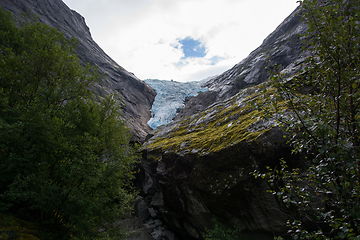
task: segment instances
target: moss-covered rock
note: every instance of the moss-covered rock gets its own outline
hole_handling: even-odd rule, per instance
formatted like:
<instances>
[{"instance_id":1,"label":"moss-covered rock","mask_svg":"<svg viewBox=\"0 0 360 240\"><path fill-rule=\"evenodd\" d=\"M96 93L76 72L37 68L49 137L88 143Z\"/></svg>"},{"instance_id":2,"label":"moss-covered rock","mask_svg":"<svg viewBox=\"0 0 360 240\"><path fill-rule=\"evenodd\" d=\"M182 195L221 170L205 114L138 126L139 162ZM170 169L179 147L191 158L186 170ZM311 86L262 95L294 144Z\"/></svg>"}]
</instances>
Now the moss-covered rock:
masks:
<instances>
[{"instance_id":1,"label":"moss-covered rock","mask_svg":"<svg viewBox=\"0 0 360 240\"><path fill-rule=\"evenodd\" d=\"M286 232L285 222L289 217L287 212L283 209L274 196L267 192L269 188L264 180L255 179L251 174L254 170L264 170L266 166L276 166L282 157L295 164L301 162L299 156L291 155L291 150L283 136L287 134L281 130L276 121L276 115L270 116L259 108L270 103L269 99L273 97L276 92L266 82L260 85L245 89L229 99L215 103L204 111L156 129L154 136L147 141L142 148L144 154L143 165L153 182L157 182L157 191L163 195L163 205L153 206L159 215L175 228L197 239L201 239L204 230L212 225L211 220L212 216L225 219L230 223L236 221L240 223L242 228L252 232L262 232L264 236L271 237L274 232L281 233Z\"/></svg>"},{"instance_id":2,"label":"moss-covered rock","mask_svg":"<svg viewBox=\"0 0 360 240\"><path fill-rule=\"evenodd\" d=\"M226 100L216 103L204 111L157 129L154 136L144 145L143 149L150 151L170 151L181 155L192 154L196 154L203 156L213 152L217 152L242 142L249 142L257 140L260 136L265 134L272 126L276 125L274 121L263 121L263 113L256 110L256 106L267 103L267 99L273 94L271 89L265 94L260 91L267 85L263 84L258 86L246 89L233 97Z\"/></svg>"}]
</instances>

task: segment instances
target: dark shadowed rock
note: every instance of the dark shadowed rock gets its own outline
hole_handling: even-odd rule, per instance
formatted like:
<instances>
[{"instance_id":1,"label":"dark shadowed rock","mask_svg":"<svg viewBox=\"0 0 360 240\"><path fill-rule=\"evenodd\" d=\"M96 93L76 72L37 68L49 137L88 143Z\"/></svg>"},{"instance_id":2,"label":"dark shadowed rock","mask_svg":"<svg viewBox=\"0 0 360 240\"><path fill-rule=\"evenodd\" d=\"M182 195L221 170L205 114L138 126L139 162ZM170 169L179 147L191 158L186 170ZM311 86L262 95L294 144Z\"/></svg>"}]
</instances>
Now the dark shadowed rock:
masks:
<instances>
[{"instance_id":1,"label":"dark shadowed rock","mask_svg":"<svg viewBox=\"0 0 360 240\"><path fill-rule=\"evenodd\" d=\"M259 111L257 107L269 104L272 97L277 92L266 82L256 86L247 88L225 100L214 103L203 111L159 127L154 132L154 136L147 141L142 148L144 157L142 161L143 167L156 184L157 193L151 195L156 203L152 205L158 215L171 227L181 233L195 239L203 239L205 229L212 226L211 218L215 217L229 224L239 223L241 228L256 239L272 239L274 235L286 235L287 230L286 221L292 218L292 213L279 201L277 197L268 192L270 188L264 179L255 179L251 173L255 171L266 171L266 166L277 167L280 159L284 158L291 167L302 167L305 163L303 156L292 154L291 147L286 144L288 133L282 131L277 124L276 120L279 115L274 113L271 118L264 119L264 112ZM289 65L282 73L289 78L301 68L302 59ZM282 115L287 114L285 109Z\"/></svg>"},{"instance_id":2,"label":"dark shadowed rock","mask_svg":"<svg viewBox=\"0 0 360 240\"><path fill-rule=\"evenodd\" d=\"M151 235L151 229L147 228L142 222L141 219L135 217L131 217L129 218L123 219L118 222L119 226L125 231L127 232L128 236L123 239L130 240L154 240Z\"/></svg>"},{"instance_id":3,"label":"dark shadowed rock","mask_svg":"<svg viewBox=\"0 0 360 240\"><path fill-rule=\"evenodd\" d=\"M151 116L150 111L155 95L154 90L118 65L108 56L101 49L93 40L83 17L71 10L60 0L1 0L0 6L11 11L19 17L21 12L35 13L39 20L64 32L67 37L76 37L79 41L78 55L83 63L88 62L99 67L106 77L96 88L100 95L115 92L121 93L124 103L124 116L134 133L134 140L141 141L147 136L147 140L141 149L143 153L142 168L138 176L141 197L138 201L136 209L139 217L136 222L128 221L135 226L133 239L148 239L150 234L155 239L177 239L174 232L187 239L203 239L205 228L210 229L213 225L211 220L214 216L228 225L238 222L242 228L257 239L272 239L274 234L284 235L287 231L286 220L292 218L292 214L269 191L269 186L264 179L255 179L250 173L256 170L265 171L266 166L277 166L280 158L284 158L292 166L301 167L304 161L301 156L291 154L291 149L286 143L285 134L276 123L277 114L265 121L263 112L257 110L257 106L261 106L269 103L269 99L275 92L266 81L269 77L267 66L271 67L275 64L281 64L290 77L298 70L303 59L307 54L301 52L302 40L298 35L306 32L307 26L300 22L299 8L294 11L277 29L264 40L263 44L237 65L206 83L210 91L200 93L197 97L186 99L186 107L180 111L174 122L158 128L148 136L150 129L147 123ZM145 226L146 231L137 231ZM266 88L266 93L261 91Z\"/></svg>"},{"instance_id":4,"label":"dark shadowed rock","mask_svg":"<svg viewBox=\"0 0 360 240\"><path fill-rule=\"evenodd\" d=\"M33 15L41 22L46 24L51 27L56 28L62 32L69 38L75 37L79 42L77 53L82 63L88 62L91 64L99 67L100 72L105 74L103 81L96 86L96 90L101 96L110 93L119 93L124 104L123 109L123 113L126 120L133 133L133 140L142 142L145 138L148 132L151 130L147 123L151 116L150 110L156 94L154 90L145 83L137 78L134 74L130 73L120 66L105 53L93 40L89 29L85 22L85 20L81 15L67 7L67 5L60 0L1 0L0 5L3 10L10 10L15 16L20 17L23 12Z\"/></svg>"}]
</instances>

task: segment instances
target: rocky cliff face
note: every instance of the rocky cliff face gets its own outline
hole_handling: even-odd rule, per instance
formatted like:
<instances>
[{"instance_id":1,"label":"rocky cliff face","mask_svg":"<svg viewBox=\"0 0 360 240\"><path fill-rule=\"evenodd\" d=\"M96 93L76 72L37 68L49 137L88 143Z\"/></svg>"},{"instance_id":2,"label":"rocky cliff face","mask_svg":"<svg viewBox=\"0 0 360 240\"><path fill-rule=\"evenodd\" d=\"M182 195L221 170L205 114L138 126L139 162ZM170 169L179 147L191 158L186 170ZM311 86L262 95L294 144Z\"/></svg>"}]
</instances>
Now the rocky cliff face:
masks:
<instances>
[{"instance_id":1,"label":"rocky cliff face","mask_svg":"<svg viewBox=\"0 0 360 240\"><path fill-rule=\"evenodd\" d=\"M77 39L79 43L77 51L77 54L83 63L89 62L91 64L99 67L100 72L105 74L105 78L96 88L97 92L102 95L115 92L120 94L124 103L123 112L125 118L133 132L133 141L143 141L148 133L151 129L147 124L151 116L150 110L156 94L154 90L145 83L137 78L135 75L125 70L110 58L93 40L89 29L85 22L85 20L81 15L74 11L69 9L61 0L1 0L0 5L3 10L10 10L15 16L20 17L23 12L33 15L40 21L63 32L68 38L73 37Z\"/></svg>"},{"instance_id":2,"label":"rocky cliff face","mask_svg":"<svg viewBox=\"0 0 360 240\"><path fill-rule=\"evenodd\" d=\"M301 156L292 155L290 147L286 145L285 133L276 125L276 113L268 122L263 119L264 114L254 107L266 104L271 95L275 94L265 81L269 78L267 67L271 67L274 63L283 65L284 71L288 71L290 75L297 71L305 54L300 53L303 45L298 34L306 32L307 26L300 22L299 9L297 9L254 51L245 59L231 69L207 82L205 86L211 90L188 100L185 107L173 122L155 129L154 136L143 145L142 168L138 178L142 196L138 199L137 210L139 217L150 225L154 225L154 239L177 239L170 230L177 232L185 239L203 239L204 229L212 226L211 218L215 217L228 224L238 221L242 228L256 239L273 239L274 234L286 234L286 220L291 218L291 214L274 196L267 192L269 188L265 180L252 178L251 172L255 170L264 170L266 166L275 166L282 157L294 166L301 166L303 160ZM153 89L122 68L106 55L93 40L83 18L77 13L71 10L60 0L0 0L0 6L20 16L20 12L29 12L36 15L40 21L57 28L69 37L76 37L79 41L78 54L82 62L88 62L98 66L106 76L104 80L96 89L101 94L119 92L125 104L124 115L134 132L135 140L142 141L150 129L147 123L151 116L150 109L155 96ZM168 231L161 231L164 222L168 227ZM261 92L267 87L267 93Z\"/></svg>"},{"instance_id":3,"label":"rocky cliff face","mask_svg":"<svg viewBox=\"0 0 360 240\"><path fill-rule=\"evenodd\" d=\"M145 198L150 198L149 210L175 229L190 237L197 239L202 239L205 228L211 228L211 218L215 217L228 223L238 222L244 230L258 239L273 239L273 233L280 234L286 234L286 220L292 217L278 201L276 197L266 191L270 189L265 180L255 179L250 173L256 170L265 171L266 166L276 166L281 158L287 159L288 163L298 166L302 161L300 156L291 155L291 147L286 145L285 133L280 130L275 121L276 115L266 122L263 118L263 113L257 110L252 106L267 104L269 99L274 92L265 84L248 88L226 100L217 102L212 105L204 111L182 119L156 129L155 134L143 147L144 158L142 163L144 170L142 187ZM268 88L267 93L262 93L262 88Z\"/></svg>"},{"instance_id":4,"label":"rocky cliff face","mask_svg":"<svg viewBox=\"0 0 360 240\"><path fill-rule=\"evenodd\" d=\"M259 47L255 50L246 58L232 68L220 75L209 80L204 86L209 88L209 92L201 93L196 97L189 99L185 107L179 113L175 119L179 119L204 110L213 103L217 101L224 100L238 93L240 89L259 84L267 80L270 75L268 72L275 64L282 65L282 69L286 68L291 63L307 54L302 52L303 42L299 34L303 34L307 31L307 26L301 22L300 7L299 7L291 14L278 26L276 30L267 37Z\"/></svg>"},{"instance_id":5,"label":"rocky cliff face","mask_svg":"<svg viewBox=\"0 0 360 240\"><path fill-rule=\"evenodd\" d=\"M298 35L306 32L307 26L300 22L300 9L296 9L269 37L265 39L262 45L241 62L221 75L212 79L205 84L211 91L201 93L196 97L189 100L174 122L156 129L153 137L144 144L142 165L144 170L141 175L142 199L142 211L149 213L143 216L144 221L154 218L161 219L187 239L203 239L205 229L211 227L213 217L228 224L239 223L242 229L256 239L273 239L274 235L287 236L286 220L291 219L293 214L280 203L277 198L268 192L269 186L265 180L254 178L251 173L256 170L265 171L266 166L276 167L283 157L291 167L302 167L305 163L303 156L291 154L291 149L286 143L286 134L276 124L277 114L273 114L270 119L264 121L264 113L256 107L269 104L269 98L276 94L267 81L269 76L267 67L271 67L274 63L282 65L284 76L291 78L301 67L301 64L308 53L301 53L302 39Z\"/></svg>"}]
</instances>

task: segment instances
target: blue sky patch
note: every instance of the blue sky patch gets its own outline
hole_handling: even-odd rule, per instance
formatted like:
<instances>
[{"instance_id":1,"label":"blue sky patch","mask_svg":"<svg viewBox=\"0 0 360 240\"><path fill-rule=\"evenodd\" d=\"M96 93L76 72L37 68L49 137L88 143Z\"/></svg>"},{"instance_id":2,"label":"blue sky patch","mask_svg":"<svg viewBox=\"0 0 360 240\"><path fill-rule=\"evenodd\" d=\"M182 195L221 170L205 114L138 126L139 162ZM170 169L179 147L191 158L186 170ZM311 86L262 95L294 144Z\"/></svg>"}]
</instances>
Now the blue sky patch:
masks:
<instances>
[{"instance_id":1,"label":"blue sky patch","mask_svg":"<svg viewBox=\"0 0 360 240\"><path fill-rule=\"evenodd\" d=\"M178 40L178 42L182 45L181 48L182 49L184 53L184 57L181 59L190 58L201 58L206 56L206 49L204 45L198 40L196 40L190 37L186 37L186 38Z\"/></svg>"}]
</instances>

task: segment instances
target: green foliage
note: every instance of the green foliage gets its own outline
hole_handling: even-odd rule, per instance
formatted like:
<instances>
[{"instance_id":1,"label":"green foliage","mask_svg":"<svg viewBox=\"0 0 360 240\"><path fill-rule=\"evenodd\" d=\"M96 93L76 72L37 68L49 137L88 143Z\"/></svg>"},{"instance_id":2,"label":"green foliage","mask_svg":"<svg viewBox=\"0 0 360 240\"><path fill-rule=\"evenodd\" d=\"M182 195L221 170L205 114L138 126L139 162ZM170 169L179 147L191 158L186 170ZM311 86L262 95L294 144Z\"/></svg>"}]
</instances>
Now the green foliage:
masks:
<instances>
[{"instance_id":1,"label":"green foliage","mask_svg":"<svg viewBox=\"0 0 360 240\"><path fill-rule=\"evenodd\" d=\"M228 227L221 223L215 219L212 219L214 226L212 230L206 230L205 239L206 240L246 240L251 239L250 237L243 233L239 225L237 224L233 227L235 228Z\"/></svg>"},{"instance_id":2,"label":"green foliage","mask_svg":"<svg viewBox=\"0 0 360 240\"><path fill-rule=\"evenodd\" d=\"M38 230L35 224L16 218L12 216L1 214L0 215L0 239L19 239L34 240L38 240L41 238L41 234Z\"/></svg>"},{"instance_id":3,"label":"green foliage","mask_svg":"<svg viewBox=\"0 0 360 240\"><path fill-rule=\"evenodd\" d=\"M69 239L73 237L84 239L100 238L100 234L110 236L116 236L114 222L129 209L134 196L130 181L133 177L132 166L137 157L135 149L129 146L129 133L121 118L119 102L112 95L102 99L91 92L93 84L101 78L95 67L81 65L75 53L76 43L75 39L67 39L58 31L43 24L23 22L20 27L16 27L9 14L0 10L0 192L0 211L9 211L41 224L46 231L52 233L45 239Z\"/></svg>"},{"instance_id":4,"label":"green foliage","mask_svg":"<svg viewBox=\"0 0 360 240\"><path fill-rule=\"evenodd\" d=\"M298 214L287 223L291 228L289 234L295 239L358 239L360 234L360 187L359 183L360 177L359 167L360 119L360 14L358 1L340 0L319 1L315 0L301 0L300 3L303 9L303 18L309 26L306 36L311 51L311 55L304 64L304 70L290 80L282 79L280 74L274 77L274 84L278 89L274 104L276 109L284 109L284 105L277 107L277 102L286 103L286 112L280 120L294 136L290 141L294 149L294 153L306 153L311 161L307 170L301 173L299 169L289 169L283 160L281 169L269 169L269 174L256 176L269 177L269 183L273 188L272 192L279 197L287 207L298 210Z\"/></svg>"}]
</instances>

